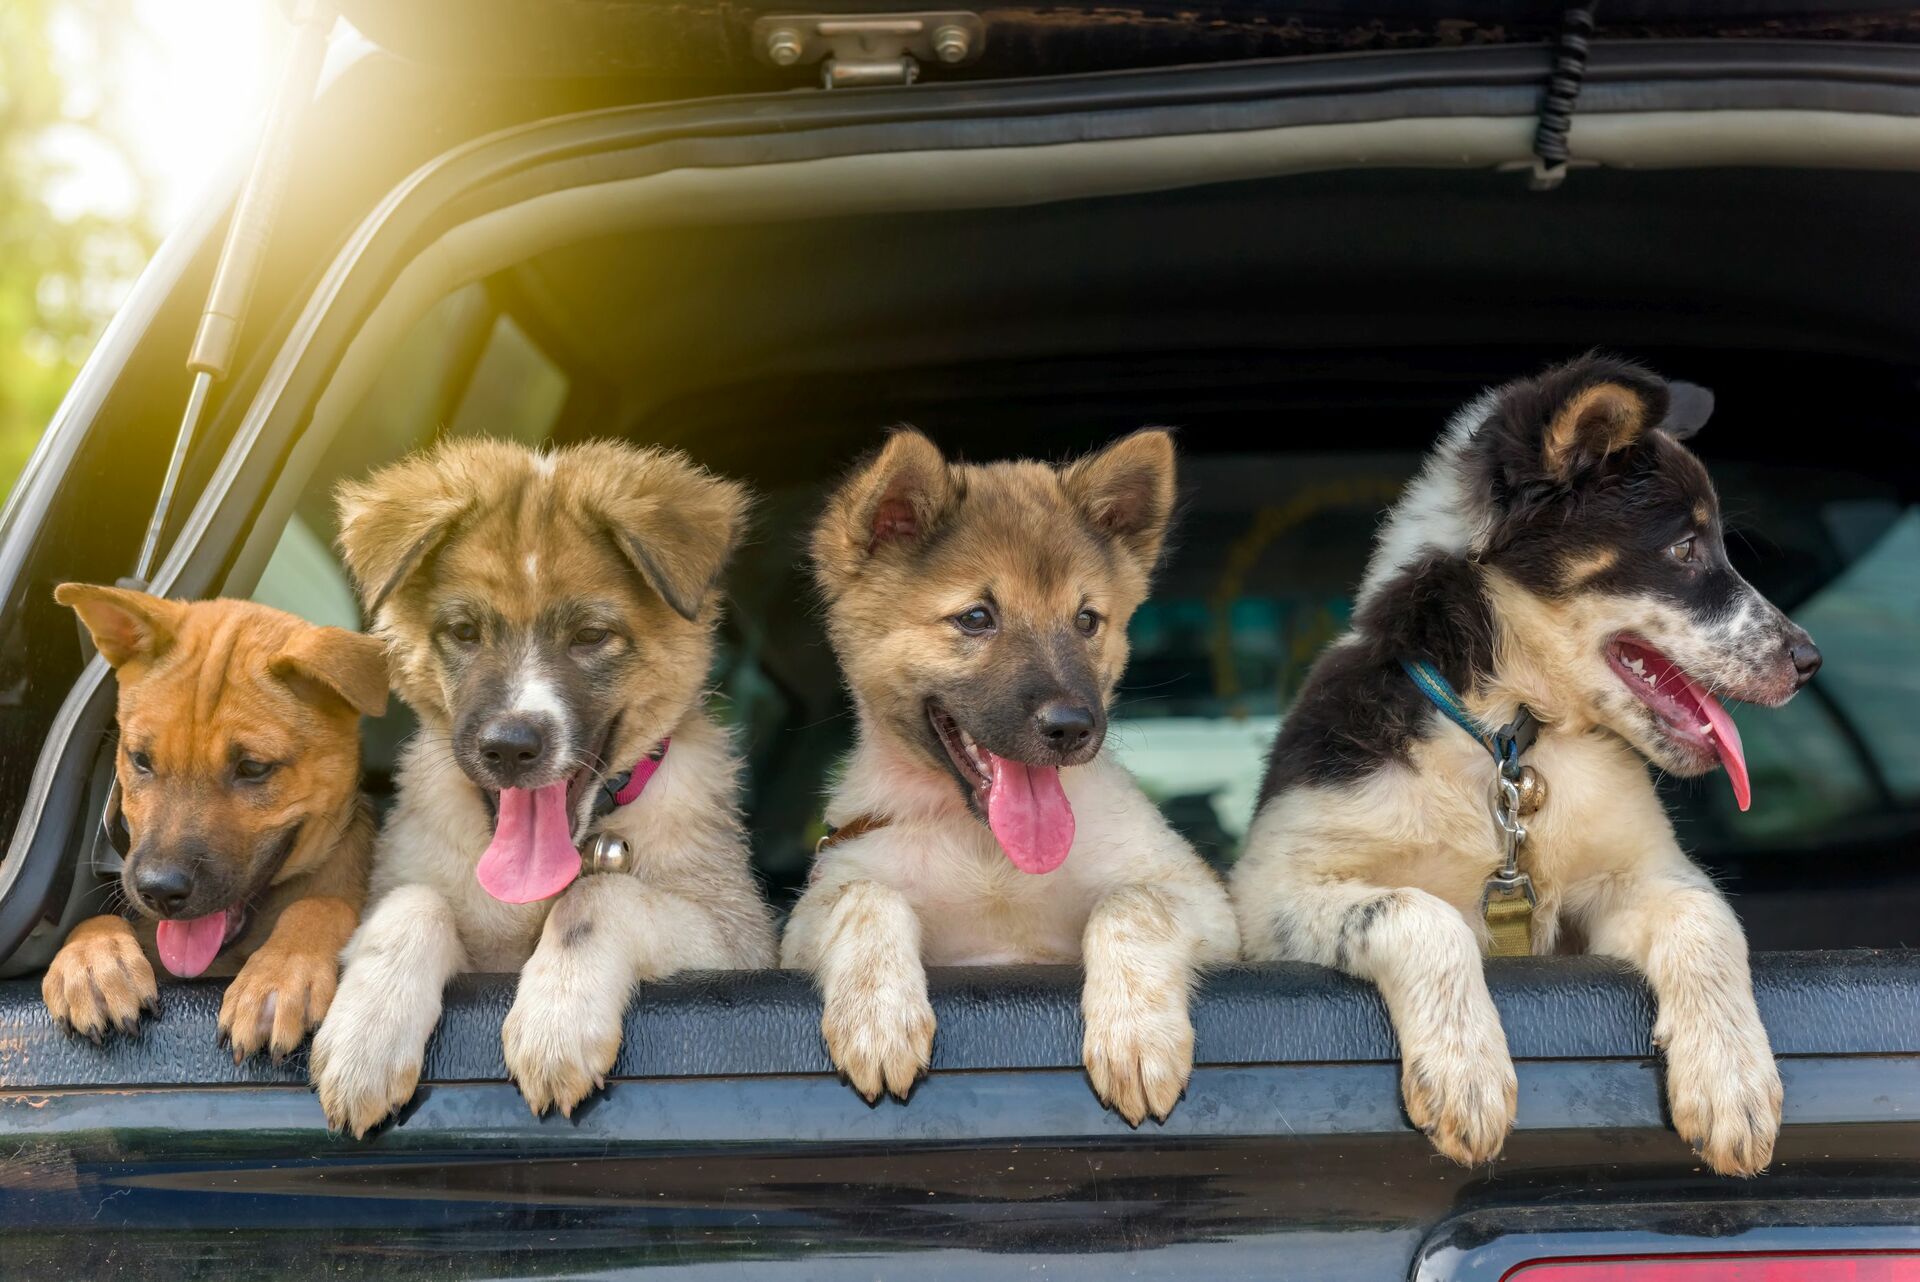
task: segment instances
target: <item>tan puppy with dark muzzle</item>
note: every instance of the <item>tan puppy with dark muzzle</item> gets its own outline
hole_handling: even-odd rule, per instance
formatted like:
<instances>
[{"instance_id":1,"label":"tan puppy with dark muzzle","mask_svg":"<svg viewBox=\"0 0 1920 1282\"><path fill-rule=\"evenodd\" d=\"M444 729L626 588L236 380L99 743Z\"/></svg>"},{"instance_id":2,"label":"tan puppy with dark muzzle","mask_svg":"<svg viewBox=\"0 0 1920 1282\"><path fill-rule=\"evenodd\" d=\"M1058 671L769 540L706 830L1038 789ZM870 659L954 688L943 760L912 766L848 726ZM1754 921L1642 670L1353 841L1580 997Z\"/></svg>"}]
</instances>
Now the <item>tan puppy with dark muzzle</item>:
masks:
<instances>
[{"instance_id":1,"label":"tan puppy with dark muzzle","mask_svg":"<svg viewBox=\"0 0 1920 1282\"><path fill-rule=\"evenodd\" d=\"M1193 1041L1187 998L1198 967L1235 958L1239 935L1224 887L1103 747L1108 706L1128 655L1126 628L1159 559L1175 496L1173 447L1167 432L1145 430L1065 467L1032 462L950 465L925 436L904 429L831 498L812 543L831 636L859 714L857 745L826 809L834 827L785 934L783 963L815 973L824 994L823 1032L833 1061L870 1102L886 1090L903 1098L929 1063L935 1021L928 1000L925 965L1085 962L1083 1059L1097 1095L1132 1124L1170 1113L1190 1077Z\"/></svg>"},{"instance_id":2,"label":"tan puppy with dark muzzle","mask_svg":"<svg viewBox=\"0 0 1920 1282\"><path fill-rule=\"evenodd\" d=\"M280 1060L323 1018L335 991L338 953L355 927L364 897L374 821L360 791L359 717L384 712L388 681L381 645L371 637L308 623L282 611L244 601L175 602L132 590L70 583L57 588L55 599L77 611L117 676L120 737L116 768L129 843L119 888L140 915L138 927L116 914L92 917L76 925L43 979L43 998L56 1021L97 1041L110 1027L129 1034L157 1001L154 963L179 977L239 974L224 995L218 1026L238 1060L264 1049Z\"/></svg>"},{"instance_id":3,"label":"tan puppy with dark muzzle","mask_svg":"<svg viewBox=\"0 0 1920 1282\"><path fill-rule=\"evenodd\" d=\"M368 917L348 947L339 998L314 1043L313 1078L330 1124L362 1135L412 1096L448 978L462 971L520 972L518 994L503 1028L504 1061L532 1109L568 1112L602 1082L614 1063L633 985L683 970L764 967L774 960L772 920L751 874L739 809L739 755L705 704L723 571L743 525L746 491L669 452L600 441L542 454L505 442L466 440L411 458L340 489L341 544L375 630L393 654L395 687L423 722L397 768L398 799L380 835ZM618 838L629 855L625 869L582 876L581 845Z\"/></svg>"}]
</instances>

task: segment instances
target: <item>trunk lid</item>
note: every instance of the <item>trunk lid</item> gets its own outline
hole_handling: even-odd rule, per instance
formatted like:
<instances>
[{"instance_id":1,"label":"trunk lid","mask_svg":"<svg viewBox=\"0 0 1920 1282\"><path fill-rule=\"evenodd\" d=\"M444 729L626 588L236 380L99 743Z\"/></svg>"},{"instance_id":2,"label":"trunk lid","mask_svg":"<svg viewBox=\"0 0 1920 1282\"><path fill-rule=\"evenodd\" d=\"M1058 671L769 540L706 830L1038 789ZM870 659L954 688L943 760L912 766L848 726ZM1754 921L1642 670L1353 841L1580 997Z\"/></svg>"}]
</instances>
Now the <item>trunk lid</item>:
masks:
<instances>
[{"instance_id":1,"label":"trunk lid","mask_svg":"<svg viewBox=\"0 0 1920 1282\"><path fill-rule=\"evenodd\" d=\"M937 11L908 0L842 0L818 5L726 0L339 0L338 9L369 39L408 60L499 75L570 78L680 76L726 81L731 89L751 82L801 84L819 79L821 63L849 47L877 62L902 55L915 58L917 74L943 78L1026 76L1298 55L1550 41L1568 8L1522 0L1325 0L1310 4L1248 0L1071 0L1067 3L991 3ZM1920 39L1920 10L1852 0L1612 0L1592 8L1598 39L1703 37L1901 41ZM811 20L821 16L857 24L824 37ZM838 83L886 82L853 76Z\"/></svg>"}]
</instances>

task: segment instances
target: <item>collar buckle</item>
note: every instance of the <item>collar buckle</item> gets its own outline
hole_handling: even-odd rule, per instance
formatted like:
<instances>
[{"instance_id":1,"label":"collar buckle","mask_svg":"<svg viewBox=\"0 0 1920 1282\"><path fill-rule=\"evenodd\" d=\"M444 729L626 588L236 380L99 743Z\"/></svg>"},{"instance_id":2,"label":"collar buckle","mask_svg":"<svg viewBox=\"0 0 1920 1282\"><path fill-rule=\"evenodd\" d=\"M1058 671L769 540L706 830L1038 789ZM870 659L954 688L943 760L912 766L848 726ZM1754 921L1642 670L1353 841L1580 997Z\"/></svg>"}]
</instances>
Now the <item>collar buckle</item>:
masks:
<instances>
[{"instance_id":1,"label":"collar buckle","mask_svg":"<svg viewBox=\"0 0 1920 1282\"><path fill-rule=\"evenodd\" d=\"M1445 676L1431 662L1402 659L1401 664L1418 689L1444 715L1468 733L1488 751L1496 767L1490 807L1499 834L1502 862L1484 883L1479 911L1490 935L1492 956L1523 956L1532 954L1532 916L1539 900L1530 876L1519 868L1519 853L1529 834L1523 819L1539 810L1547 795L1545 779L1531 766L1520 761L1537 739L1541 724L1528 707L1521 704L1512 721L1490 732L1477 722Z\"/></svg>"}]
</instances>

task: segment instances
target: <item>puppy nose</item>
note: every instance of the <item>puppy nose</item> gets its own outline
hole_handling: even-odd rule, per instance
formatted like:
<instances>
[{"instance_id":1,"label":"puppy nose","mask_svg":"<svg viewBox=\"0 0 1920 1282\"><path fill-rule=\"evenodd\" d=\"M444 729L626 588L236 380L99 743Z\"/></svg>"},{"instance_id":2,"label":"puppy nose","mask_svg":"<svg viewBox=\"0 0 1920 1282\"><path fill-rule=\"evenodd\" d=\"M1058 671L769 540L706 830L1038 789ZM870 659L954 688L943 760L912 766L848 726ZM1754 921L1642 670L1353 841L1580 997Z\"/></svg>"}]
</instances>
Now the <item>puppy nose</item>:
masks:
<instances>
[{"instance_id":1,"label":"puppy nose","mask_svg":"<svg viewBox=\"0 0 1920 1282\"><path fill-rule=\"evenodd\" d=\"M1062 701L1044 704L1035 715L1036 726L1050 748L1064 756L1082 749L1092 737L1096 723L1092 710L1084 706Z\"/></svg>"},{"instance_id":2,"label":"puppy nose","mask_svg":"<svg viewBox=\"0 0 1920 1282\"><path fill-rule=\"evenodd\" d=\"M1822 656L1820 651L1810 638L1801 640L1790 647L1789 654L1795 668L1798 686L1804 687L1818 671L1822 664Z\"/></svg>"},{"instance_id":3,"label":"puppy nose","mask_svg":"<svg viewBox=\"0 0 1920 1282\"><path fill-rule=\"evenodd\" d=\"M135 874L134 881L136 890L149 907L164 916L174 916L185 908L193 892L193 877L185 867L174 863L155 866L143 866Z\"/></svg>"},{"instance_id":4,"label":"puppy nose","mask_svg":"<svg viewBox=\"0 0 1920 1282\"><path fill-rule=\"evenodd\" d=\"M538 765L546 754L546 737L539 723L526 717L502 717L489 722L483 729L477 746L488 767L494 771L503 783L509 785Z\"/></svg>"}]
</instances>

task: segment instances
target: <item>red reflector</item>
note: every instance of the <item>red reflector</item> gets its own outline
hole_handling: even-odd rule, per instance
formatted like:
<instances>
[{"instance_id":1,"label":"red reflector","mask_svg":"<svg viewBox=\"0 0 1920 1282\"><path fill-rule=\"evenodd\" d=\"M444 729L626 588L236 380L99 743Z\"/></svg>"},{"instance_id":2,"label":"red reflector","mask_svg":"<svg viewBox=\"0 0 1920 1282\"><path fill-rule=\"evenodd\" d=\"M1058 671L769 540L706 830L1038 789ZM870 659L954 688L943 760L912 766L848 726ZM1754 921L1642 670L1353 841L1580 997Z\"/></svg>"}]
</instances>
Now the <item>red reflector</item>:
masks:
<instances>
[{"instance_id":1,"label":"red reflector","mask_svg":"<svg viewBox=\"0 0 1920 1282\"><path fill-rule=\"evenodd\" d=\"M1808 1252L1699 1256L1622 1257L1533 1261L1518 1266L1505 1275L1501 1282L1920 1282L1920 1252Z\"/></svg>"}]
</instances>

